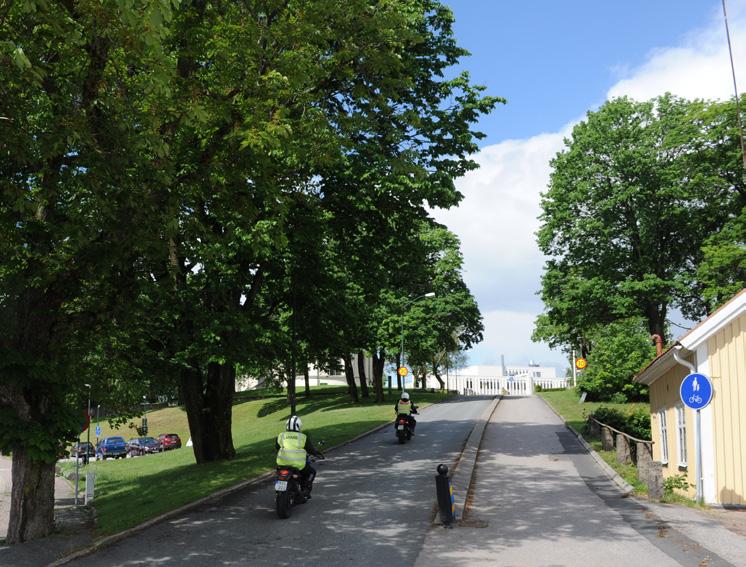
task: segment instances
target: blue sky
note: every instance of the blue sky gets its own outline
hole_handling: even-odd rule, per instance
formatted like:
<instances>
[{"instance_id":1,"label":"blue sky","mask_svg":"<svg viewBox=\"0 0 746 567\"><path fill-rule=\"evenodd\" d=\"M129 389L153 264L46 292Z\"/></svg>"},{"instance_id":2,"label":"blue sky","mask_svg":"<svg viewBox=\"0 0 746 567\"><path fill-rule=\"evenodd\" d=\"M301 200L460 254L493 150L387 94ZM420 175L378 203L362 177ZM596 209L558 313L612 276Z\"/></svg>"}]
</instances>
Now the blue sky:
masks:
<instances>
[{"instance_id":1,"label":"blue sky","mask_svg":"<svg viewBox=\"0 0 746 567\"><path fill-rule=\"evenodd\" d=\"M621 1L587 0L539 0L534 2L487 0L445 0L457 19L454 28L460 45L470 51L472 56L463 60L463 68L468 69L476 83L486 85L489 93L507 98L508 103L480 122L488 137L480 143L486 145L509 138L523 138L544 132L556 132L570 120L581 116L592 106L604 100L607 91L626 71L642 63L653 49L676 44L695 29L706 25L714 13L720 14L721 0L625 0Z\"/></svg>"},{"instance_id":2,"label":"blue sky","mask_svg":"<svg viewBox=\"0 0 746 567\"><path fill-rule=\"evenodd\" d=\"M469 70L475 82L488 86L488 93L505 97L509 101L479 123L486 136L474 158L482 166L456 182L465 199L457 209L434 212L434 216L461 237L465 280L478 301L485 321L485 340L469 353L469 364L498 364L502 353L508 365L524 365L531 360L562 369L567 365L564 355L530 339L534 319L543 309L537 294L544 259L535 244L541 192L546 189L550 171L548 162L561 148L573 125L609 98L625 95L642 101L669 91L688 98L727 98L734 94L720 0L628 0L615 2L582 0L524 2L489 0L443 0L454 10L456 38L473 55L463 60L462 68ZM746 0L726 0L740 88L746 86Z\"/></svg>"}]
</instances>

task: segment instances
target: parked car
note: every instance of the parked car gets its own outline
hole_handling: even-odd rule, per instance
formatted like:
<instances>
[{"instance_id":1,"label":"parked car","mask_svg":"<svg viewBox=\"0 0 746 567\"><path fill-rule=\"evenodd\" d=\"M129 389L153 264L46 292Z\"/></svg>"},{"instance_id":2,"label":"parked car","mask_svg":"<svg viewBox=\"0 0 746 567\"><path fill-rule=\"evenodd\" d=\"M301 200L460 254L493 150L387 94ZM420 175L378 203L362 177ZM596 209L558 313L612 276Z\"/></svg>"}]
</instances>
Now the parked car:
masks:
<instances>
[{"instance_id":1,"label":"parked car","mask_svg":"<svg viewBox=\"0 0 746 567\"><path fill-rule=\"evenodd\" d=\"M106 437L100 440L96 447L96 459L105 459L109 457L118 458L125 458L127 454L127 447L124 438L117 436L110 437Z\"/></svg>"},{"instance_id":2,"label":"parked car","mask_svg":"<svg viewBox=\"0 0 746 567\"><path fill-rule=\"evenodd\" d=\"M153 437L139 437L131 439L127 442L127 451L130 456L139 456L158 452L162 451L161 443Z\"/></svg>"},{"instance_id":3,"label":"parked car","mask_svg":"<svg viewBox=\"0 0 746 567\"><path fill-rule=\"evenodd\" d=\"M162 450L179 449L182 445L180 437L176 434L160 434L159 439L162 449Z\"/></svg>"},{"instance_id":4,"label":"parked car","mask_svg":"<svg viewBox=\"0 0 746 567\"><path fill-rule=\"evenodd\" d=\"M95 457L96 452L95 448L92 443L88 442L80 442L73 445L70 451L70 456L74 458L77 457L82 458L91 457Z\"/></svg>"}]
</instances>

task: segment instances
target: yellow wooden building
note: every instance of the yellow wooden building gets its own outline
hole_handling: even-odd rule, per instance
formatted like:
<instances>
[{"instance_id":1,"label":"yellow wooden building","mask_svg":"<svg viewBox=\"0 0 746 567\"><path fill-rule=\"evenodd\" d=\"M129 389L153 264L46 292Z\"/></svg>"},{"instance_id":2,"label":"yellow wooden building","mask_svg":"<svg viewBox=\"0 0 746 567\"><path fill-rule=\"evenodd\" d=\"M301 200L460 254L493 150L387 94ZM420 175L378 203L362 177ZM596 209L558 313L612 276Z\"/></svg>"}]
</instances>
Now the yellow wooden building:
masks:
<instances>
[{"instance_id":1,"label":"yellow wooden building","mask_svg":"<svg viewBox=\"0 0 746 567\"><path fill-rule=\"evenodd\" d=\"M695 452L695 411L683 405L680 399L679 390L683 378L691 372L686 363L692 365L696 372L707 375L712 381L713 395L711 403L701 410L701 444L702 448L701 487L704 502L713 505L746 507L746 288L679 339L675 345L661 354L636 376L635 380L649 386L654 460L662 462L664 477L685 474L690 485L689 496L695 496L697 470Z\"/></svg>"}]
</instances>

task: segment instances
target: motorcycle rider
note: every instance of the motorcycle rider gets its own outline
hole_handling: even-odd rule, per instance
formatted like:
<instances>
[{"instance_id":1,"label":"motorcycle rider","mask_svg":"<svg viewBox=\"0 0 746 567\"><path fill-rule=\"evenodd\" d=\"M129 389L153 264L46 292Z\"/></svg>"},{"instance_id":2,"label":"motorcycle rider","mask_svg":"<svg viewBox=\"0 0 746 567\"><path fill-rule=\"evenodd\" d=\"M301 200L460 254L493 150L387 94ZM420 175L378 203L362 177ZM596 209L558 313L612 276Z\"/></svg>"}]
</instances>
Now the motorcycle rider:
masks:
<instances>
[{"instance_id":1,"label":"motorcycle rider","mask_svg":"<svg viewBox=\"0 0 746 567\"><path fill-rule=\"evenodd\" d=\"M280 433L276 439L276 447L278 451L276 461L278 466L292 467L300 471L301 486L307 499L311 498L310 494L316 471L308 461L308 454L324 459L324 455L316 449L308 435L301 432L302 423L300 418L296 415L292 415L286 422L286 431Z\"/></svg>"},{"instance_id":2,"label":"motorcycle rider","mask_svg":"<svg viewBox=\"0 0 746 567\"><path fill-rule=\"evenodd\" d=\"M395 406L396 415L407 415L412 436L416 435L414 432L416 425L416 421L413 415L418 413L416 405L410 400L410 396L408 392L402 392L400 398Z\"/></svg>"}]
</instances>

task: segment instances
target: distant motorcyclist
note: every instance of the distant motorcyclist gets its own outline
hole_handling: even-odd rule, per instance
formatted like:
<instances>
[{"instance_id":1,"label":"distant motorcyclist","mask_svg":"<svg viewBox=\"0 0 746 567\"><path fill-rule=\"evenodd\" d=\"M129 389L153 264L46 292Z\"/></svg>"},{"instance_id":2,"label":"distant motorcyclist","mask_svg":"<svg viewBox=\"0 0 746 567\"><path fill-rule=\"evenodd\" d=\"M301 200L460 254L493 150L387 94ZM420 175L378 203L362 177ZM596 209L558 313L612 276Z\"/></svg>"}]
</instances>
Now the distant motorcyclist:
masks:
<instances>
[{"instance_id":1,"label":"distant motorcyclist","mask_svg":"<svg viewBox=\"0 0 746 567\"><path fill-rule=\"evenodd\" d=\"M408 417L410 429L413 437L416 425L416 421L412 414L418 414L417 407L410 399L410 396L408 392L402 392L400 397L395 406L395 410L397 415L405 415Z\"/></svg>"},{"instance_id":2,"label":"distant motorcyclist","mask_svg":"<svg viewBox=\"0 0 746 567\"><path fill-rule=\"evenodd\" d=\"M324 459L324 455L316 449L308 435L301 432L302 422L298 416L293 415L286 421L286 431L279 434L276 440L277 457L276 462L278 466L292 467L300 471L301 482L307 498L309 498L316 472L308 461L308 454Z\"/></svg>"}]
</instances>

